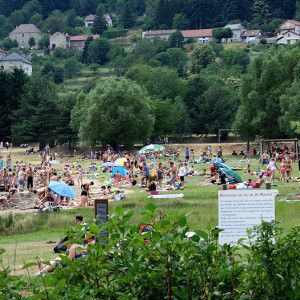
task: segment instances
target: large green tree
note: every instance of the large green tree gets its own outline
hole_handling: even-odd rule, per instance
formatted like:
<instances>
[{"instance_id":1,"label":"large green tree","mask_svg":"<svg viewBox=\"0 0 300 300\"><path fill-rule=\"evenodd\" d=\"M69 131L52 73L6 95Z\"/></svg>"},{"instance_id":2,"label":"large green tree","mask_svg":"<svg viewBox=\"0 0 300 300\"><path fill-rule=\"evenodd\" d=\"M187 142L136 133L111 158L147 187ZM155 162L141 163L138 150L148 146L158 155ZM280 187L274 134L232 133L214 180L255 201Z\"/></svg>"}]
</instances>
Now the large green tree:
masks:
<instances>
[{"instance_id":1,"label":"large green tree","mask_svg":"<svg viewBox=\"0 0 300 300\"><path fill-rule=\"evenodd\" d=\"M216 58L216 55L211 45L207 44L199 44L193 51L191 55L191 72L194 73L199 73L204 69L210 64L214 62Z\"/></svg>"},{"instance_id":2,"label":"large green tree","mask_svg":"<svg viewBox=\"0 0 300 300\"><path fill-rule=\"evenodd\" d=\"M286 137L289 133L290 121L296 120L293 116L293 112L296 108L298 99L295 90L297 86L298 74L297 70L300 57L299 47L295 47L291 49L271 49L258 57L252 63L248 74L243 80L241 91L241 105L238 111L235 122L235 129L241 136L248 139L252 139L256 136L267 138L275 138Z\"/></svg>"},{"instance_id":3,"label":"large green tree","mask_svg":"<svg viewBox=\"0 0 300 300\"><path fill-rule=\"evenodd\" d=\"M185 74L186 64L188 60L186 51L185 49L175 48L168 48L167 51L159 53L155 58L157 60L164 66L166 66L174 69L181 75Z\"/></svg>"},{"instance_id":4,"label":"large green tree","mask_svg":"<svg viewBox=\"0 0 300 300\"><path fill-rule=\"evenodd\" d=\"M80 117L78 121L80 125L79 132L79 136L81 140L93 146L100 142L103 145L109 144L116 148L120 145L132 146L135 142L145 142L150 135L153 128L154 119L148 95L139 85L127 79L108 79L89 93L84 104L82 109L84 118ZM73 117L77 115L74 111ZM73 120L72 124L77 121Z\"/></svg>"},{"instance_id":5,"label":"large green tree","mask_svg":"<svg viewBox=\"0 0 300 300\"><path fill-rule=\"evenodd\" d=\"M110 41L104 38L96 38L95 40L91 41L88 45L88 56L87 61L90 63L97 64L101 64L99 65L105 64L108 60L108 54L110 50Z\"/></svg>"},{"instance_id":6,"label":"large green tree","mask_svg":"<svg viewBox=\"0 0 300 300\"><path fill-rule=\"evenodd\" d=\"M174 99L178 96L184 97L186 90L186 85L185 81L180 78L177 72L171 69L163 67L157 68L152 68L148 66L144 65L135 65L128 70L126 77L135 81L139 84L145 87L150 95L154 98L163 99Z\"/></svg>"},{"instance_id":7,"label":"large green tree","mask_svg":"<svg viewBox=\"0 0 300 300\"><path fill-rule=\"evenodd\" d=\"M184 44L184 38L182 34L182 32L177 30L177 31L172 34L171 35L169 39L169 43L171 48L182 48Z\"/></svg>"}]
</instances>

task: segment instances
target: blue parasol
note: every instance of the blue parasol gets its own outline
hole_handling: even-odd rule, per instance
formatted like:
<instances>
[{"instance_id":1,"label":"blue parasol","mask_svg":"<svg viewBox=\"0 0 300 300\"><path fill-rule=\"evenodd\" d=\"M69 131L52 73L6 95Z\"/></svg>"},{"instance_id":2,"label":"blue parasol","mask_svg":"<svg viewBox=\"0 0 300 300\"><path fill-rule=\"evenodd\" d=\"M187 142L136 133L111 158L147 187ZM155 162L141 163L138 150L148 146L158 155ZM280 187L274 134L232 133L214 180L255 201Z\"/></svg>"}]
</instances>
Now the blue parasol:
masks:
<instances>
[{"instance_id":1,"label":"blue parasol","mask_svg":"<svg viewBox=\"0 0 300 300\"><path fill-rule=\"evenodd\" d=\"M60 196L69 198L73 198L76 196L74 188L68 185L64 182L60 181L50 181L49 185L49 189L53 190L52 191Z\"/></svg>"}]
</instances>

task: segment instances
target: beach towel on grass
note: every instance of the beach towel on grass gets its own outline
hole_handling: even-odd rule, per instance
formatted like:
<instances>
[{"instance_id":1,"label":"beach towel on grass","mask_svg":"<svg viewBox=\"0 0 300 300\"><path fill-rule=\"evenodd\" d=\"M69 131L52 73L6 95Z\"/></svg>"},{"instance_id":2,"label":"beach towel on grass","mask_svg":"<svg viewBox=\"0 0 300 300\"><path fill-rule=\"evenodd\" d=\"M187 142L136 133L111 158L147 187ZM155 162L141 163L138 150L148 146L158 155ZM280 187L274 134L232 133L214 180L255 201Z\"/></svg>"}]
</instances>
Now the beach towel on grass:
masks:
<instances>
[{"instance_id":1,"label":"beach towel on grass","mask_svg":"<svg viewBox=\"0 0 300 300\"><path fill-rule=\"evenodd\" d=\"M180 193L182 194L172 194L158 195L154 195L148 196L148 198L155 199L172 199L183 198L184 196L184 194Z\"/></svg>"}]
</instances>

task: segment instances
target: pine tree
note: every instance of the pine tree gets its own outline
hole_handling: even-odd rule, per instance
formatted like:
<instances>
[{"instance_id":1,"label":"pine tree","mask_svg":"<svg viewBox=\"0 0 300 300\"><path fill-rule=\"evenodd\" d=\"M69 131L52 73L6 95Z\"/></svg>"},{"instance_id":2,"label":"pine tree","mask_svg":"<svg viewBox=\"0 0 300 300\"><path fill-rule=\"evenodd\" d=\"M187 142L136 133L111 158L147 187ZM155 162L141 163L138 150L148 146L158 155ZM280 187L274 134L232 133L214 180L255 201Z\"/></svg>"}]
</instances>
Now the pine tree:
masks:
<instances>
[{"instance_id":1,"label":"pine tree","mask_svg":"<svg viewBox=\"0 0 300 300\"><path fill-rule=\"evenodd\" d=\"M252 7L252 21L255 25L260 26L267 23L269 20L271 15L270 13L270 9L267 1L265 0L255 0Z\"/></svg>"},{"instance_id":2,"label":"pine tree","mask_svg":"<svg viewBox=\"0 0 300 300\"><path fill-rule=\"evenodd\" d=\"M104 11L102 5L100 5L97 7L96 16L93 27L91 29L92 33L97 34L101 34L107 30L107 24L106 20L104 16Z\"/></svg>"},{"instance_id":3,"label":"pine tree","mask_svg":"<svg viewBox=\"0 0 300 300\"><path fill-rule=\"evenodd\" d=\"M90 37L86 40L85 45L86 46L84 46L81 58L82 63L88 63L89 57L89 49L90 43L94 40L92 39L94 38Z\"/></svg>"},{"instance_id":4,"label":"pine tree","mask_svg":"<svg viewBox=\"0 0 300 300\"><path fill-rule=\"evenodd\" d=\"M295 19L299 21L300 21L300 0L298 0L296 3L296 8Z\"/></svg>"}]
</instances>

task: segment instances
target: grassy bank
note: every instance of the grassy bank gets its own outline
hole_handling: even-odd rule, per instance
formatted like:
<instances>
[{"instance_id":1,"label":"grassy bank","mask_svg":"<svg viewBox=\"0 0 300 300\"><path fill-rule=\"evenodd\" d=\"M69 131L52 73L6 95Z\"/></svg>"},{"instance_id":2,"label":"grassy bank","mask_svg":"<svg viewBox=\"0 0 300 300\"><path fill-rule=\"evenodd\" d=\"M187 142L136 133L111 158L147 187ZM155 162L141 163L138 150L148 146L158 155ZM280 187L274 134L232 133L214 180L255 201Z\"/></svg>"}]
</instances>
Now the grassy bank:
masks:
<instances>
[{"instance_id":1,"label":"grassy bank","mask_svg":"<svg viewBox=\"0 0 300 300\"><path fill-rule=\"evenodd\" d=\"M75 224L75 216L79 214L83 215L85 222L93 222L94 216L94 211L91 207L82 209L66 210L55 213L34 213L24 212L11 215L9 214L0 215L0 248L5 248L7 251L4 256L5 263L18 273L22 273L21 266L26 262L32 261L36 257L42 257L47 259L54 258L55 254L52 251L54 244L47 244L47 240L58 242L65 234L67 230ZM200 185L201 177L196 176L192 177L187 177L186 187L183 192L185 196L183 199L174 199L150 200L160 209L167 213L175 213L188 214L188 219L191 229L206 229L215 227L217 224L218 213L217 204L218 186ZM279 185L273 188L277 188L281 196L276 198L276 220L280 222L284 230L288 231L294 226L299 224L300 205L300 201L290 203L280 200L285 198L296 199L296 193L299 193L299 182L275 182ZM134 213L131 223L137 224L143 221L143 216L141 212L149 201L146 194L143 189L136 187L129 191L125 200L121 202L109 202L109 214L113 214L116 207L121 206L126 209L131 209ZM236 159L231 159L228 165L245 167L249 162L241 162ZM249 161L252 171L259 167L258 161L253 159ZM196 170L208 169L209 165L195 165ZM253 179L255 177L246 175L243 170L238 172L245 180L249 177ZM300 176L296 163L293 167L294 176ZM35 156L28 158L33 162L39 159ZM18 159L28 161L27 157L19 156ZM90 161L84 161L83 164L87 167ZM101 178L100 185L105 178Z\"/></svg>"}]
</instances>

